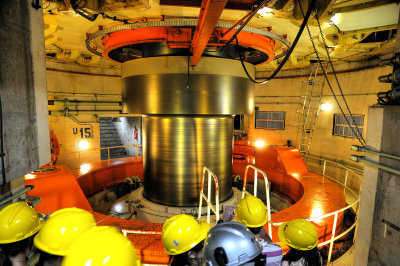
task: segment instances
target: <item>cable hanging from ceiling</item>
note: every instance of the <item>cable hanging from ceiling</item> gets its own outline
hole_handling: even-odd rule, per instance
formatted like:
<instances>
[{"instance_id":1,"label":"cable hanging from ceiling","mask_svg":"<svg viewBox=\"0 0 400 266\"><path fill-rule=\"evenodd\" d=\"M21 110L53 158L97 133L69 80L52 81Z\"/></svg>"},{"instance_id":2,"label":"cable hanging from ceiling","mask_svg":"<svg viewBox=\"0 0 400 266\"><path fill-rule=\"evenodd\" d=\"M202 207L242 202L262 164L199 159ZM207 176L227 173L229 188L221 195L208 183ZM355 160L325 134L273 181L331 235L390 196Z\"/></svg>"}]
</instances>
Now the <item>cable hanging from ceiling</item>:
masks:
<instances>
[{"instance_id":1,"label":"cable hanging from ceiling","mask_svg":"<svg viewBox=\"0 0 400 266\"><path fill-rule=\"evenodd\" d=\"M348 125L357 139L364 148L365 146L365 140L364 140L361 135L361 138L349 121L342 108L332 87L328 78L327 73L321 61L319 54L317 50L308 25L306 25L307 31L312 44L313 48L318 60L318 62L320 66L326 81L327 81L328 86L339 108L339 109ZM300 9L303 16L304 16L304 13L302 8L300 4ZM342 93L343 97L344 99L344 95Z\"/></svg>"},{"instance_id":2,"label":"cable hanging from ceiling","mask_svg":"<svg viewBox=\"0 0 400 266\"><path fill-rule=\"evenodd\" d=\"M329 53L325 38L323 33L322 30L317 12L315 12L315 16L323 42L324 46L327 56L330 67L331 65L333 75L334 75L336 82L338 86L339 90L344 102L347 109L354 125L357 131L358 136L361 138L365 145L366 142L362 135L362 134L359 129L356 125L356 123L352 113L348 105L347 101L345 97L335 70L330 56Z\"/></svg>"},{"instance_id":3,"label":"cable hanging from ceiling","mask_svg":"<svg viewBox=\"0 0 400 266\"><path fill-rule=\"evenodd\" d=\"M130 23L129 22L129 19L122 19L118 18L115 16L110 16L108 15L104 12L94 14L90 14L80 9L79 6L80 1L73 0L69 0L69 2L73 10L78 14L84 18L92 22L96 20L99 15L100 15L104 16L102 17L108 19L115 21L122 22L126 24ZM137 22L132 22L135 23Z\"/></svg>"},{"instance_id":4,"label":"cable hanging from ceiling","mask_svg":"<svg viewBox=\"0 0 400 266\"><path fill-rule=\"evenodd\" d=\"M241 48L239 46L237 39L235 35L236 42L239 50L239 57L243 68L247 76L253 83L260 84L264 84L275 77L279 72L285 64L286 62L289 58L292 52L296 46L299 39L302 34L303 31L308 22L308 20L314 8L316 1L317 0L312 0L309 6L305 17L303 13L304 18L299 30L292 44L288 50L286 55L275 71L271 74L271 76L262 81L257 81L251 77L244 63L244 57L242 54Z\"/></svg>"},{"instance_id":5,"label":"cable hanging from ceiling","mask_svg":"<svg viewBox=\"0 0 400 266\"><path fill-rule=\"evenodd\" d=\"M248 23L254 16L269 0L263 0L251 13L243 23L236 31L228 41L221 48L216 51L222 50L234 40L241 31Z\"/></svg>"}]
</instances>

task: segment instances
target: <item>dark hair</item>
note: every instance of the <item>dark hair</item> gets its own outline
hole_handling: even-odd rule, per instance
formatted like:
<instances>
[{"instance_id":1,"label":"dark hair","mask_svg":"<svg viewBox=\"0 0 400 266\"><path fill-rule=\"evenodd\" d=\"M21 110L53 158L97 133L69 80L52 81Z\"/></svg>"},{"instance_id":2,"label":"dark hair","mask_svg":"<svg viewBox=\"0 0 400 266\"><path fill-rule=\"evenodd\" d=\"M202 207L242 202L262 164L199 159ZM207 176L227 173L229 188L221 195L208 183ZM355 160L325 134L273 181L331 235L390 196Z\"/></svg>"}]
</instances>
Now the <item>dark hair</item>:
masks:
<instances>
[{"instance_id":1,"label":"dark hair","mask_svg":"<svg viewBox=\"0 0 400 266\"><path fill-rule=\"evenodd\" d=\"M171 266L186 266L190 265L190 263L188 259L188 255L189 251L200 252L203 248L204 244L204 240L203 240L191 249L183 253L177 255L171 256L170 257L170 262Z\"/></svg>"},{"instance_id":2,"label":"dark hair","mask_svg":"<svg viewBox=\"0 0 400 266\"><path fill-rule=\"evenodd\" d=\"M249 230L255 235L259 234L262 228L262 226L258 227L253 227L255 228L248 227Z\"/></svg>"},{"instance_id":3,"label":"dark hair","mask_svg":"<svg viewBox=\"0 0 400 266\"><path fill-rule=\"evenodd\" d=\"M54 263L61 258L63 257L61 256L50 254L38 249L39 256L39 260L36 266L43 266L45 262L52 263Z\"/></svg>"},{"instance_id":4,"label":"dark hair","mask_svg":"<svg viewBox=\"0 0 400 266\"><path fill-rule=\"evenodd\" d=\"M0 251L0 265L5 266L12 266L12 263L11 262L1 250Z\"/></svg>"},{"instance_id":5,"label":"dark hair","mask_svg":"<svg viewBox=\"0 0 400 266\"><path fill-rule=\"evenodd\" d=\"M287 260L289 263L303 259L303 264L306 266L322 266L322 258L317 247L314 248L306 251L298 250L294 248L290 248L289 252L283 256L282 261Z\"/></svg>"},{"instance_id":6,"label":"dark hair","mask_svg":"<svg viewBox=\"0 0 400 266\"><path fill-rule=\"evenodd\" d=\"M0 265L11 266L12 264L10 260L11 257L15 257L16 256L20 253L25 253L26 248L31 247L32 247L33 239L34 235L32 236L27 238L19 241L5 244L1 244L0 261Z\"/></svg>"},{"instance_id":7,"label":"dark hair","mask_svg":"<svg viewBox=\"0 0 400 266\"><path fill-rule=\"evenodd\" d=\"M28 238L15 242L4 244L1 245L2 252L7 258L16 256L20 253L23 252L25 253L26 248L32 246L32 241L33 237L28 237Z\"/></svg>"}]
</instances>

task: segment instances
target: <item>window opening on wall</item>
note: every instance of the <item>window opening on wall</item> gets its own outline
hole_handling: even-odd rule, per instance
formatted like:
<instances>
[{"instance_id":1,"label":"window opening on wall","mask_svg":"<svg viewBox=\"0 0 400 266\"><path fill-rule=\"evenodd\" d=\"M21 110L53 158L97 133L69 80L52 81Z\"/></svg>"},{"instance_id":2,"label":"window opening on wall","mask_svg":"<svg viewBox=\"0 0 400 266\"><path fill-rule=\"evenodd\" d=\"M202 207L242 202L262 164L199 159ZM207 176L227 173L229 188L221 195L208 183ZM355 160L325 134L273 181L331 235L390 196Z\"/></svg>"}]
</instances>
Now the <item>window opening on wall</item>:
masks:
<instances>
[{"instance_id":1,"label":"window opening on wall","mask_svg":"<svg viewBox=\"0 0 400 266\"><path fill-rule=\"evenodd\" d=\"M357 127L361 135L363 135L364 117L364 115L354 115L353 113L353 119L351 119L350 115L334 114L333 129L333 135L338 136L348 137L352 138L356 138L355 132L356 133L357 131ZM352 126L355 126L354 131L350 128L346 121L345 116Z\"/></svg>"},{"instance_id":2,"label":"window opening on wall","mask_svg":"<svg viewBox=\"0 0 400 266\"><path fill-rule=\"evenodd\" d=\"M286 114L285 112L269 111L256 111L255 114L255 128L259 129L276 130L284 130L285 128L285 118Z\"/></svg>"}]
</instances>

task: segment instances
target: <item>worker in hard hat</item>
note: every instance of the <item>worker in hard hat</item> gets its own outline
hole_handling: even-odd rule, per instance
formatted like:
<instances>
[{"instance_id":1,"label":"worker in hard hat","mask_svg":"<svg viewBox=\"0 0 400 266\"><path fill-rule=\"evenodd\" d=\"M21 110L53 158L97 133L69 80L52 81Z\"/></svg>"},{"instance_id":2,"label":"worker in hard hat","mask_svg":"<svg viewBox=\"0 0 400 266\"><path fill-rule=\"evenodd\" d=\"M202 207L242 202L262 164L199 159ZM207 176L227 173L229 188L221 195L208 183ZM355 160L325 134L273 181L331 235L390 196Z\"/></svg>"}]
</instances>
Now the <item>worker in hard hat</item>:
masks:
<instances>
[{"instance_id":1,"label":"worker in hard hat","mask_svg":"<svg viewBox=\"0 0 400 266\"><path fill-rule=\"evenodd\" d=\"M264 226L268 221L268 216L266 208L263 202L258 198L251 195L247 195L242 199L240 200L235 210L235 216L238 222L248 227L249 230L254 234L256 238L263 247L262 253L266 256L266 266L280 266L283 254L282 249L278 244L272 242L270 237L265 230Z\"/></svg>"},{"instance_id":2,"label":"worker in hard hat","mask_svg":"<svg viewBox=\"0 0 400 266\"><path fill-rule=\"evenodd\" d=\"M39 216L37 212L25 202L16 202L4 207L0 212L0 248L2 252L3 265L24 266L27 264L27 259L33 247L32 241L33 237L41 228L44 222Z\"/></svg>"},{"instance_id":3,"label":"worker in hard hat","mask_svg":"<svg viewBox=\"0 0 400 266\"><path fill-rule=\"evenodd\" d=\"M211 229L208 233L204 249L206 261L206 265L211 266L222 266L229 265L233 266L240 265L252 265L254 266L265 265L265 255L262 254L263 247L256 240L254 234L252 234L246 226L236 222L227 222L225 223L221 223Z\"/></svg>"},{"instance_id":4,"label":"worker in hard hat","mask_svg":"<svg viewBox=\"0 0 400 266\"><path fill-rule=\"evenodd\" d=\"M296 219L291 221L281 224L278 230L278 233L280 240L290 247L290 251L283 257L282 262L282 266L321 266L323 262L320 254L317 247L318 241L318 234L315 226L311 222L301 219Z\"/></svg>"},{"instance_id":5,"label":"worker in hard hat","mask_svg":"<svg viewBox=\"0 0 400 266\"><path fill-rule=\"evenodd\" d=\"M40 255L39 259L38 266L57 266L61 265L62 259L69 252L71 244L76 238L86 231L96 226L96 222L93 214L85 210L78 208L64 208L51 214L43 226L34 239L34 244L39 250Z\"/></svg>"},{"instance_id":6,"label":"worker in hard hat","mask_svg":"<svg viewBox=\"0 0 400 266\"><path fill-rule=\"evenodd\" d=\"M64 266L82 266L93 265L114 266L140 266L141 264L139 259L137 259L135 249L131 241L122 234L116 227L106 226L97 226L86 231L74 240L70 247L70 251L64 258L61 265Z\"/></svg>"},{"instance_id":7,"label":"worker in hard hat","mask_svg":"<svg viewBox=\"0 0 400 266\"><path fill-rule=\"evenodd\" d=\"M206 222L197 220L192 216L185 214L179 214L170 218L163 224L162 235L162 240L165 252L171 256L171 265L185 266L186 265L195 266L204 264L204 256L203 249L204 241L207 236L207 233L210 229L210 225Z\"/></svg>"}]
</instances>

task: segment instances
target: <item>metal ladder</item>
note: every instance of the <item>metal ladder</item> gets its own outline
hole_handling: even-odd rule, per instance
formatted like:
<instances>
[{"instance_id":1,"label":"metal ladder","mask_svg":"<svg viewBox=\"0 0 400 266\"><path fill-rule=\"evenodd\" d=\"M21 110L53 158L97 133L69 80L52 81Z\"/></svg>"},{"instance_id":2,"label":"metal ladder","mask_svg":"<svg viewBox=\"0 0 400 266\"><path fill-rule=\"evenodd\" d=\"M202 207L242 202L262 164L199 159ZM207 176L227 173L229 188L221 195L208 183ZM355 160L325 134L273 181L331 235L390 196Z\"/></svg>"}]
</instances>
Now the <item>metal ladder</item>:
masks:
<instances>
[{"instance_id":1,"label":"metal ladder","mask_svg":"<svg viewBox=\"0 0 400 266\"><path fill-rule=\"evenodd\" d=\"M301 140L299 146L299 151L305 153L309 153L310 148L320 108L325 82L324 76L318 76L318 72L320 69L319 64L311 68L311 72L307 80L302 82L300 98L302 102L302 106L299 112L302 118L301 127Z\"/></svg>"}]
</instances>

